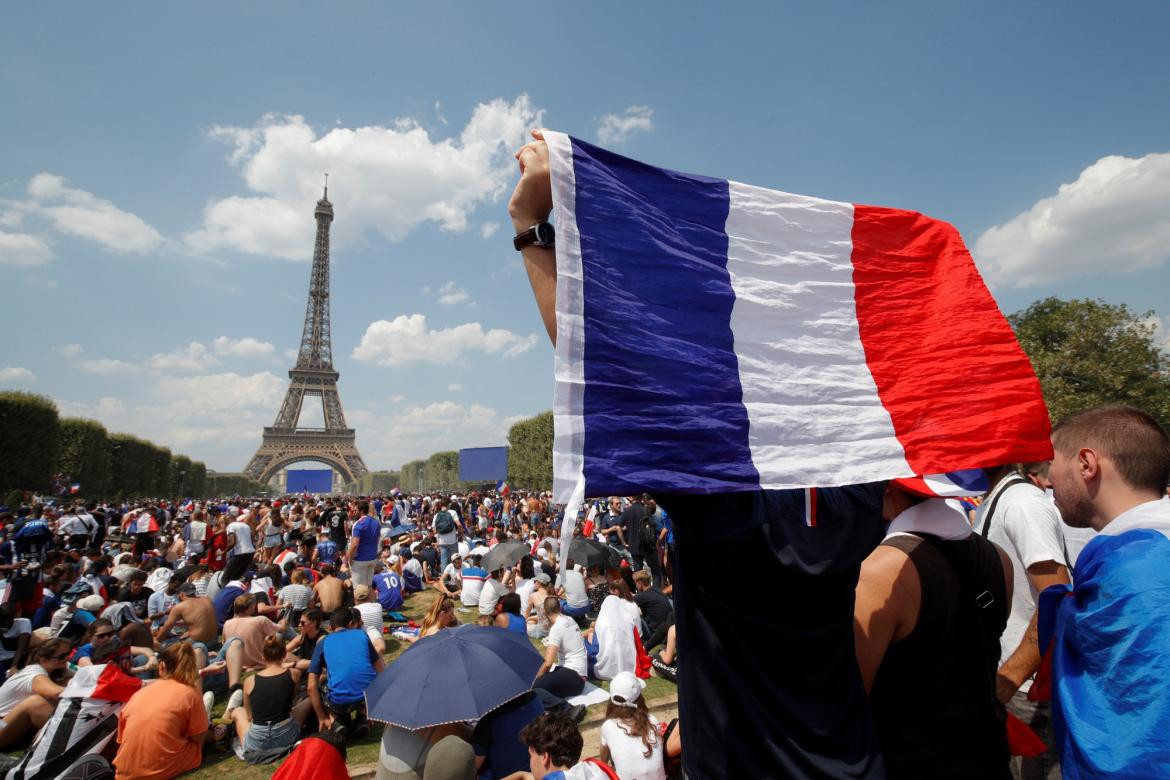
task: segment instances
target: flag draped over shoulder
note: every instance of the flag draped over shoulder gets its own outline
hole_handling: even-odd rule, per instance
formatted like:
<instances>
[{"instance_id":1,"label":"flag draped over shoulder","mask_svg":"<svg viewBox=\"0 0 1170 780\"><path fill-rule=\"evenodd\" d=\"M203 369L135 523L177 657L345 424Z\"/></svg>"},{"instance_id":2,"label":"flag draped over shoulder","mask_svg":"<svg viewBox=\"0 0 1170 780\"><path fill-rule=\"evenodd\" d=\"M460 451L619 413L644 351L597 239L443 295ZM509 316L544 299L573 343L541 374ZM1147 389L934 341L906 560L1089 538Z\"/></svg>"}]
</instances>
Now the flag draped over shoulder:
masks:
<instances>
[{"instance_id":1,"label":"flag draped over shoulder","mask_svg":"<svg viewBox=\"0 0 1170 780\"><path fill-rule=\"evenodd\" d=\"M554 411L554 494L562 502L583 478L586 496L649 491L707 493L849 484L1050 457L1049 422L1037 378L953 226L912 212L823 200L649 166L548 130L557 239L557 333Z\"/></svg>"}]
</instances>

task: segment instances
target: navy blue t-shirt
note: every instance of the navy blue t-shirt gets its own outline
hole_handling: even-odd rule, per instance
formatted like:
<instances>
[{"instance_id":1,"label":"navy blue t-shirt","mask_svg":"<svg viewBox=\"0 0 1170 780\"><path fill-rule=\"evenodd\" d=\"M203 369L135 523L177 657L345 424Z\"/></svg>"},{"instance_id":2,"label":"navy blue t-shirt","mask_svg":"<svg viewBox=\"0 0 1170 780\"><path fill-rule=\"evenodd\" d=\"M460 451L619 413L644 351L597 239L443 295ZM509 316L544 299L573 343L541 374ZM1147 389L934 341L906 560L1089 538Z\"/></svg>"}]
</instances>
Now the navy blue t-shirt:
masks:
<instances>
[{"instance_id":1,"label":"navy blue t-shirt","mask_svg":"<svg viewBox=\"0 0 1170 780\"><path fill-rule=\"evenodd\" d=\"M519 732L544 711L541 701L531 691L486 714L476 725L471 740L476 756L486 756L485 766L489 767L493 777L503 777L518 771L526 771L530 768L528 748L519 740Z\"/></svg>"},{"instance_id":2,"label":"navy blue t-shirt","mask_svg":"<svg viewBox=\"0 0 1170 780\"><path fill-rule=\"evenodd\" d=\"M232 609L234 600L239 596L243 595L247 592L241 588L233 586L229 586L221 589L216 595L213 601L213 605L219 630L222 630L224 625L232 616Z\"/></svg>"}]
</instances>

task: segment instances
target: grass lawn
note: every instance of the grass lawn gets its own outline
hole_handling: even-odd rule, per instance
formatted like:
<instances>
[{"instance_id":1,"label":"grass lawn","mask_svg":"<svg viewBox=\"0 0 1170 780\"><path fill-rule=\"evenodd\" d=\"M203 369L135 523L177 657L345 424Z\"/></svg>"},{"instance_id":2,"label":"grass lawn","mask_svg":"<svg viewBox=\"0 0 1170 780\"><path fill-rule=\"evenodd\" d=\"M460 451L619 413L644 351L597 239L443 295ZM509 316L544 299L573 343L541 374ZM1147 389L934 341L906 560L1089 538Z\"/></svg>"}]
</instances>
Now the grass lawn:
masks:
<instances>
[{"instance_id":1,"label":"grass lawn","mask_svg":"<svg viewBox=\"0 0 1170 780\"><path fill-rule=\"evenodd\" d=\"M212 779L226 776L243 780L268 780L279 764L255 766L250 766L238 760L231 751L220 754L209 748L204 751L204 760L202 768L183 776L187 778ZM371 723L371 735L365 739L351 741L348 747L347 763L351 766L376 763L378 756L382 728L379 724ZM420 622L431 604L438 595L437 591L429 590L410 597L402 611L408 618ZM648 701L676 695L676 687L673 683L652 676L647 682L645 696ZM409 646L390 637L386 637L387 647L386 660L389 665ZM219 723L226 704L226 697L221 697L213 709L213 719ZM458 609L456 613L462 623L473 623L477 612ZM605 703L590 706L587 720L604 716ZM538 650L544 650L538 641L533 641Z\"/></svg>"}]
</instances>

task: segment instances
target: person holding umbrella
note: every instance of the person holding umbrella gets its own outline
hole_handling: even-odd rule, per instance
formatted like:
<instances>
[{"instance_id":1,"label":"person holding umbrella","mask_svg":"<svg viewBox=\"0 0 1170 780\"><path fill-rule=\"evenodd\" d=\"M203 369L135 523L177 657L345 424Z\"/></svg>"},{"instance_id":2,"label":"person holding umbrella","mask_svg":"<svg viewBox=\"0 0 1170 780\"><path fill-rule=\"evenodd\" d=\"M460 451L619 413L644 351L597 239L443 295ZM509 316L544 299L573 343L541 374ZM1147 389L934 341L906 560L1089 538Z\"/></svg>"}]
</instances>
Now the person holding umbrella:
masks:
<instances>
[{"instance_id":1,"label":"person holding umbrella","mask_svg":"<svg viewBox=\"0 0 1170 780\"><path fill-rule=\"evenodd\" d=\"M483 567L491 574L484 584L478 602L480 615L495 615L496 606L502 596L515 590L516 571L512 568L528 551L527 544L517 541L497 543L483 558Z\"/></svg>"}]
</instances>

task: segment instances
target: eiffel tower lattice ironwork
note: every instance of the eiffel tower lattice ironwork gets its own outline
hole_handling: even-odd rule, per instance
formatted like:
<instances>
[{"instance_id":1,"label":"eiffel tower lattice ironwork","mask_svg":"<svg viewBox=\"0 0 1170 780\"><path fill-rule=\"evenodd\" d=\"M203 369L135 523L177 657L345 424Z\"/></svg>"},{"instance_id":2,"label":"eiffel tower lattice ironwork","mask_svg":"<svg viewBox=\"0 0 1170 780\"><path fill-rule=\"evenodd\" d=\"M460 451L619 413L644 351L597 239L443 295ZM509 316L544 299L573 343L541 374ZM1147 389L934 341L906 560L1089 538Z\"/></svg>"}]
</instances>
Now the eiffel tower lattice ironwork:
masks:
<instances>
[{"instance_id":1,"label":"eiffel tower lattice ironwork","mask_svg":"<svg viewBox=\"0 0 1170 780\"><path fill-rule=\"evenodd\" d=\"M327 197L327 185L323 197L316 203L315 216L317 226L309 293L301 341L295 367L289 370L290 383L274 425L264 428L262 444L245 469L246 474L262 482L268 482L284 468L298 461L315 461L331 466L350 483L369 472L355 445L355 430L347 427L337 388L338 373L332 363L330 319L330 226L333 219L333 208ZM321 398L324 415L324 428L301 428L298 423L305 397Z\"/></svg>"}]
</instances>

